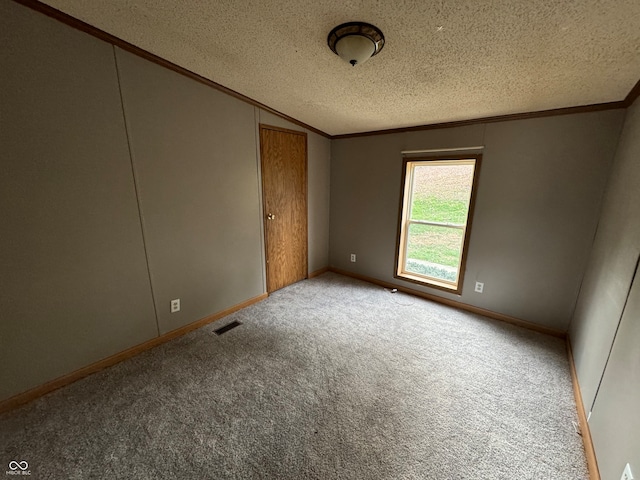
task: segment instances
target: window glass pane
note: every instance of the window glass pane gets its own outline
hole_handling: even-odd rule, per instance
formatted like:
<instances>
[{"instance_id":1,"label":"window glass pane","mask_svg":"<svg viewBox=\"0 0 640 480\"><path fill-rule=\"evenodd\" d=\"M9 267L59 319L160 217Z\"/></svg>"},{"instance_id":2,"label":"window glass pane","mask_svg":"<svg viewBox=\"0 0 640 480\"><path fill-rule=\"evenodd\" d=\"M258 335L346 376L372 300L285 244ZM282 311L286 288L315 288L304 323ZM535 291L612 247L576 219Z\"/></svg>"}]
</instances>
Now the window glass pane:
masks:
<instances>
[{"instance_id":1,"label":"window glass pane","mask_svg":"<svg viewBox=\"0 0 640 480\"><path fill-rule=\"evenodd\" d=\"M415 167L413 177L413 192L410 219L462 225L466 223L467 214L473 180L474 165L426 165Z\"/></svg>"},{"instance_id":2,"label":"window glass pane","mask_svg":"<svg viewBox=\"0 0 640 480\"><path fill-rule=\"evenodd\" d=\"M399 247L396 277L461 294L464 268L463 250L469 235L467 222L471 207L472 191L481 155L471 155L467 157L434 158L407 160L403 166L405 174L401 217L399 221Z\"/></svg>"},{"instance_id":3,"label":"window glass pane","mask_svg":"<svg viewBox=\"0 0 640 480\"><path fill-rule=\"evenodd\" d=\"M405 271L447 281L454 283L457 279L457 274L460 263L464 232L462 229L429 225L411 224L408 230L407 249Z\"/></svg>"}]
</instances>

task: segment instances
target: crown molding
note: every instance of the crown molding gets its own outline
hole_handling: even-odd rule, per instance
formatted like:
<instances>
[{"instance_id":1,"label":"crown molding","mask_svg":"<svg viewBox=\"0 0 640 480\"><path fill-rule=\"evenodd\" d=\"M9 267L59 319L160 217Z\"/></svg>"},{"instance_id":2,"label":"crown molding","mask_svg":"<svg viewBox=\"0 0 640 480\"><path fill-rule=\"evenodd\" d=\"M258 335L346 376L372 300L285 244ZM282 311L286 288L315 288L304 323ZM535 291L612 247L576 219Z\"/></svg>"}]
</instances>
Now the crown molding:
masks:
<instances>
[{"instance_id":1,"label":"crown molding","mask_svg":"<svg viewBox=\"0 0 640 480\"><path fill-rule=\"evenodd\" d=\"M627 107L626 100L597 104L553 109L534 112L529 112L503 115L456 121L423 125L390 129L372 131L331 136L332 139L344 139L368 136L381 135L429 130L467 126L479 124L546 117L600 111L625 108Z\"/></svg>"},{"instance_id":2,"label":"crown molding","mask_svg":"<svg viewBox=\"0 0 640 480\"><path fill-rule=\"evenodd\" d=\"M624 101L625 107L630 107L640 95L640 79L631 90L627 96Z\"/></svg>"}]
</instances>

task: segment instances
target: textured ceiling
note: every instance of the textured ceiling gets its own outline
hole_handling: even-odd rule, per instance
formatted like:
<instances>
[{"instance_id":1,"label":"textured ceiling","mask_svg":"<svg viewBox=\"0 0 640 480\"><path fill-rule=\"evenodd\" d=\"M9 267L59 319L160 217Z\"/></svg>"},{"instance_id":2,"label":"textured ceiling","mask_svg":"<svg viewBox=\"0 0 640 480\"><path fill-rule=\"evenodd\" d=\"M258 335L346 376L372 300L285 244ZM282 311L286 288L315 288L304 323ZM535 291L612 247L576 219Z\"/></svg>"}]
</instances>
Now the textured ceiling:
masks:
<instances>
[{"instance_id":1,"label":"textured ceiling","mask_svg":"<svg viewBox=\"0 0 640 480\"><path fill-rule=\"evenodd\" d=\"M428 124L623 100L640 77L640 0L437 0L433 1L281 0L103 0L44 0L48 4L120 38L331 135ZM362 65L351 67L328 49L326 42L329 31L338 24L358 20L374 24L382 30L387 41L381 53Z\"/></svg>"}]
</instances>

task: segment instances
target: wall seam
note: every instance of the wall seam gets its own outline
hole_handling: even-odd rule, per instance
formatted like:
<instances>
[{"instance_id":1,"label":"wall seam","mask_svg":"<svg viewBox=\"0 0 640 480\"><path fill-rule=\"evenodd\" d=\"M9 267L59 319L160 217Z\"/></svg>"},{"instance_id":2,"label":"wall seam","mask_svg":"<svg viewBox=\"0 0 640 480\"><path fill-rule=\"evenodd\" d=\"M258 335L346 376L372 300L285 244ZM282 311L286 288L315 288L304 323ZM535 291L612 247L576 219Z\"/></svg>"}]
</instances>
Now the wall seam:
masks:
<instances>
[{"instance_id":1,"label":"wall seam","mask_svg":"<svg viewBox=\"0 0 640 480\"><path fill-rule=\"evenodd\" d=\"M602 373L591 406L590 411L593 411L599 392L601 385L607 370L608 365L615 343L619 330L626 308L631 292L632 288L634 284L640 263L640 255L639 255L636 262L634 271L628 290L625 300L616 328Z\"/></svg>"},{"instance_id":2,"label":"wall seam","mask_svg":"<svg viewBox=\"0 0 640 480\"><path fill-rule=\"evenodd\" d=\"M610 166L605 186L599 199L598 214L598 219L592 240L588 258L584 271L583 271L580 283L567 328L567 332L570 332L573 322L582 290L587 271L588 271L591 257L600 226L603 210L611 179L613 173L618 152L626 121L628 109L626 108L620 125L620 129L615 147L613 150Z\"/></svg>"},{"instance_id":3,"label":"wall seam","mask_svg":"<svg viewBox=\"0 0 640 480\"><path fill-rule=\"evenodd\" d=\"M158 312L150 267L146 236L143 219L143 215L140 197L140 191L138 181L138 177L135 168L129 132L129 126L125 110L121 81L120 70L118 64L118 60L116 52L116 46L112 44L119 93L127 143L135 193L142 238L151 295L158 337L161 335L159 323Z\"/></svg>"}]
</instances>

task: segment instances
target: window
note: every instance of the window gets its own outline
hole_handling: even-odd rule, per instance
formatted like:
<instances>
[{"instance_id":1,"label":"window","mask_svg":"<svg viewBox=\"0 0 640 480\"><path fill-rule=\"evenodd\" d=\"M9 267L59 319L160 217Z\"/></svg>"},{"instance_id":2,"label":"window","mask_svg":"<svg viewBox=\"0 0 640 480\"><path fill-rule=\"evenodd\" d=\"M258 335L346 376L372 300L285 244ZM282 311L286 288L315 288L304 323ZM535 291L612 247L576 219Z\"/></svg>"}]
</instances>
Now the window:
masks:
<instances>
[{"instance_id":1,"label":"window","mask_svg":"<svg viewBox=\"0 0 640 480\"><path fill-rule=\"evenodd\" d=\"M403 174L403 190L402 207L399 225L399 237L395 277L457 293L461 292L468 241L470 231L478 172L482 155L469 155L464 157L405 160Z\"/></svg>"}]
</instances>

